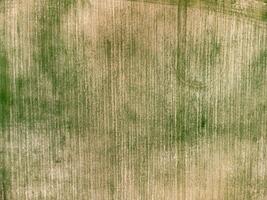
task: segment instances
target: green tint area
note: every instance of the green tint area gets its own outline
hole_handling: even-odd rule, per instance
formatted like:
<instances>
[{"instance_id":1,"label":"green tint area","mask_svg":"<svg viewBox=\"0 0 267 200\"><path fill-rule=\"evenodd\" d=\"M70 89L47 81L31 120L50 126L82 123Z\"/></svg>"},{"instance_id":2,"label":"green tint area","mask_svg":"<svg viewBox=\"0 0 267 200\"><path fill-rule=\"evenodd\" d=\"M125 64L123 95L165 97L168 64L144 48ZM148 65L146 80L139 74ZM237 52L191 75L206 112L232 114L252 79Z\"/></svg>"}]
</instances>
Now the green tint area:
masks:
<instances>
[{"instance_id":1,"label":"green tint area","mask_svg":"<svg viewBox=\"0 0 267 200\"><path fill-rule=\"evenodd\" d=\"M28 81L33 82L40 81L40 75L43 77L44 82L37 86L36 90L41 90L52 91L52 97L48 99L46 98L38 98L38 94L33 94L26 104L29 104L33 111L38 110L40 116L34 116L35 120L43 120L52 116L53 118L63 119L62 114L64 110L69 107L70 103L65 99L68 98L70 99L74 96L70 92L77 88L77 77L76 68L71 66L72 65L70 60L73 59L74 49L67 50L64 41L62 40L61 23L62 17L71 7L75 5L76 0L66 0L62 1L56 0L49 0L43 5L40 13L37 13L39 23L36 28L37 34L37 39L35 45L37 46L37 50L34 55L34 59L41 73L41 74L37 74L33 77L29 77L27 81L24 76L17 81L17 91L20 92L22 87L27 87ZM20 120L27 118L22 110L21 116L18 116ZM61 62L63 58L64 62ZM24 96L22 94L18 96Z\"/></svg>"},{"instance_id":2,"label":"green tint area","mask_svg":"<svg viewBox=\"0 0 267 200\"><path fill-rule=\"evenodd\" d=\"M0 197L4 199L2 200L7 200L8 198L8 191L10 187L10 173L6 170L8 169L3 168L0 168Z\"/></svg>"},{"instance_id":3,"label":"green tint area","mask_svg":"<svg viewBox=\"0 0 267 200\"><path fill-rule=\"evenodd\" d=\"M8 61L4 50L2 49L0 49L0 124L3 129L4 127L9 120L10 110L10 103L11 93L9 87L9 82L8 65Z\"/></svg>"},{"instance_id":4,"label":"green tint area","mask_svg":"<svg viewBox=\"0 0 267 200\"><path fill-rule=\"evenodd\" d=\"M266 75L267 61L267 50L262 50L253 61L251 65L252 71L252 76L253 78L252 83L253 89L258 89L262 87L264 82L266 78L265 73Z\"/></svg>"}]
</instances>

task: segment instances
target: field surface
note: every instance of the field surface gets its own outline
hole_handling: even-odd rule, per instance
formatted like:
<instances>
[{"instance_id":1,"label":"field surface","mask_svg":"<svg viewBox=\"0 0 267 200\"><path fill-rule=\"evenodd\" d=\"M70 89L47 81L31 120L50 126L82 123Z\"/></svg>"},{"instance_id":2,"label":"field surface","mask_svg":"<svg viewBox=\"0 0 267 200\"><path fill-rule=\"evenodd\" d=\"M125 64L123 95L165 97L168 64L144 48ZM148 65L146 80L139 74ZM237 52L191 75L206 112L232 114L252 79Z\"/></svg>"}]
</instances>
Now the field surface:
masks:
<instances>
[{"instance_id":1,"label":"field surface","mask_svg":"<svg viewBox=\"0 0 267 200\"><path fill-rule=\"evenodd\" d=\"M1 0L0 5L0 200L267 200L267 2L263 0L131 0Z\"/></svg>"}]
</instances>

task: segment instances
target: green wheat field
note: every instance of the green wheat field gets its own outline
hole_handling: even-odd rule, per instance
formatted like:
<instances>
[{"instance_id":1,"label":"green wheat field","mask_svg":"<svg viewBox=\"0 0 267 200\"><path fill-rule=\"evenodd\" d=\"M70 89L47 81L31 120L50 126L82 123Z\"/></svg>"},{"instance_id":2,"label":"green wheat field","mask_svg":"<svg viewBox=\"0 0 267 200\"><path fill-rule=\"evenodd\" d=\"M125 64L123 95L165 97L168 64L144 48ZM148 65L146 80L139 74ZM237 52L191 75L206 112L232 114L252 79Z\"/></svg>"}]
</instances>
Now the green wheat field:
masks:
<instances>
[{"instance_id":1,"label":"green wheat field","mask_svg":"<svg viewBox=\"0 0 267 200\"><path fill-rule=\"evenodd\" d=\"M59 0L0 0L0 200L267 200L267 0Z\"/></svg>"}]
</instances>

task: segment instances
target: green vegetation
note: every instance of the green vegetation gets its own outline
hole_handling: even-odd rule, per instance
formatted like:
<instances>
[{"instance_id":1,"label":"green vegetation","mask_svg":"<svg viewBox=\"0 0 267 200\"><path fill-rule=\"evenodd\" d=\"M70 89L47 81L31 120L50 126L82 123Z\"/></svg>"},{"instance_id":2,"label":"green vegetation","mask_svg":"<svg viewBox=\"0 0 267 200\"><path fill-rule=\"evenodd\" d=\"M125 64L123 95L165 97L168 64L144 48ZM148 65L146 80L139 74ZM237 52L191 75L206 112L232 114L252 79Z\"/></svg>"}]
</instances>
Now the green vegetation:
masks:
<instances>
[{"instance_id":1,"label":"green vegetation","mask_svg":"<svg viewBox=\"0 0 267 200\"><path fill-rule=\"evenodd\" d=\"M1 48L0 46L0 124L1 128L4 128L7 123L9 122L10 110L10 104L11 96L9 80L8 62L5 51L2 46Z\"/></svg>"},{"instance_id":2,"label":"green vegetation","mask_svg":"<svg viewBox=\"0 0 267 200\"><path fill-rule=\"evenodd\" d=\"M10 173L5 169L7 168L0 168L0 197L4 199L2 200L8 200L8 191L10 187Z\"/></svg>"},{"instance_id":3,"label":"green vegetation","mask_svg":"<svg viewBox=\"0 0 267 200\"><path fill-rule=\"evenodd\" d=\"M42 7L41 12L37 13L38 25L35 29L37 33L37 37L33 44L37 49L33 55L36 67L26 76L21 76L16 79L16 100L17 120L32 124L36 122L50 119L52 123L57 123L64 120L62 116L65 109L70 107L70 102L72 97L78 96L76 94L69 94L77 89L78 80L76 63L72 63L75 58L75 50L67 50L64 41L62 41L61 24L62 17L71 7L75 5L76 0L66 0L62 1L56 0L48 0ZM31 87L31 93L27 92L29 87Z\"/></svg>"}]
</instances>

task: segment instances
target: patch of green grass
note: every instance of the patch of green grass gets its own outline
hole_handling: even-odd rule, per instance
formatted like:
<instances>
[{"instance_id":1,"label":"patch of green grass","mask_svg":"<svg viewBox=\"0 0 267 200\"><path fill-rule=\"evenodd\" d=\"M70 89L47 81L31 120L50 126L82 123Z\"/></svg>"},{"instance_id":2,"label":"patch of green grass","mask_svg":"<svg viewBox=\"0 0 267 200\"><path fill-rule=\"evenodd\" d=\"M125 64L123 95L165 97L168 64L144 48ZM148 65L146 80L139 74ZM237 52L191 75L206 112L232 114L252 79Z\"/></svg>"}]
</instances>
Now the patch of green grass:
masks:
<instances>
[{"instance_id":1,"label":"patch of green grass","mask_svg":"<svg viewBox=\"0 0 267 200\"><path fill-rule=\"evenodd\" d=\"M267 11L265 12L263 12L262 16L262 20L267 21Z\"/></svg>"},{"instance_id":2,"label":"patch of green grass","mask_svg":"<svg viewBox=\"0 0 267 200\"><path fill-rule=\"evenodd\" d=\"M266 73L267 65L266 67L267 61L267 50L263 50L258 54L252 62L251 64L252 72L250 75L250 79L252 80L252 85L253 89L257 89L262 87L263 85L263 83L266 77Z\"/></svg>"},{"instance_id":3,"label":"patch of green grass","mask_svg":"<svg viewBox=\"0 0 267 200\"><path fill-rule=\"evenodd\" d=\"M52 116L56 119L62 119L61 115L66 112L73 116L72 110L78 98L77 92L79 78L77 74L76 58L77 54L76 49L67 49L67 48L62 38L61 25L61 19L68 10L78 2L75 0L66 0L62 1L58 0L47 0L42 8L41 13L38 13L38 26L36 27L37 37L35 45L38 48L33 57L34 61L41 72L36 72L32 71L30 77L21 77L16 80L16 89L18 94L16 101L19 107L18 112L19 110L18 119L21 120L25 120L30 123L29 116L25 116L29 113L35 121L47 118ZM27 88L30 83L32 87L32 93L28 95ZM49 93L49 98L44 97L38 93ZM34 82L39 82L39 85L33 85ZM39 80L46 80L43 82Z\"/></svg>"},{"instance_id":4,"label":"patch of green grass","mask_svg":"<svg viewBox=\"0 0 267 200\"><path fill-rule=\"evenodd\" d=\"M9 87L9 82L8 65L8 61L5 53L3 49L0 49L0 126L3 127L8 122L10 113L10 105L11 93Z\"/></svg>"},{"instance_id":5,"label":"patch of green grass","mask_svg":"<svg viewBox=\"0 0 267 200\"><path fill-rule=\"evenodd\" d=\"M8 196L8 194L7 194L10 187L11 182L10 178L10 174L7 169L3 168L0 168L0 197L4 198L3 199L3 200L7 200Z\"/></svg>"}]
</instances>

